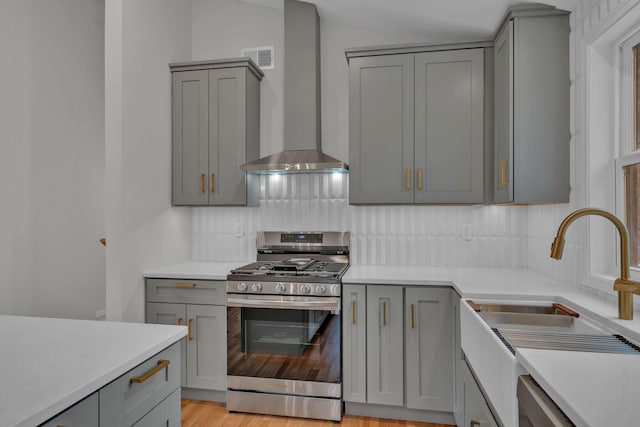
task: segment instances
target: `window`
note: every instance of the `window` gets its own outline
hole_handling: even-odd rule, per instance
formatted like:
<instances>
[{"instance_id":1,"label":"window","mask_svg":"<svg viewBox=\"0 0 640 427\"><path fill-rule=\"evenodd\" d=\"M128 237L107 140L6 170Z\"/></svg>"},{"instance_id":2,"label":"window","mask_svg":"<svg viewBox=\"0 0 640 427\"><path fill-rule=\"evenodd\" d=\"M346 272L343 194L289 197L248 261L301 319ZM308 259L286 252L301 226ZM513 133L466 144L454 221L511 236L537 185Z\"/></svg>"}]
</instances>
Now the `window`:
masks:
<instances>
[{"instance_id":1,"label":"window","mask_svg":"<svg viewBox=\"0 0 640 427\"><path fill-rule=\"evenodd\" d=\"M631 267L640 268L640 222L639 218L640 210L640 35L636 34L621 45L621 108L619 161L623 174L623 213L630 237L630 261Z\"/></svg>"}]
</instances>

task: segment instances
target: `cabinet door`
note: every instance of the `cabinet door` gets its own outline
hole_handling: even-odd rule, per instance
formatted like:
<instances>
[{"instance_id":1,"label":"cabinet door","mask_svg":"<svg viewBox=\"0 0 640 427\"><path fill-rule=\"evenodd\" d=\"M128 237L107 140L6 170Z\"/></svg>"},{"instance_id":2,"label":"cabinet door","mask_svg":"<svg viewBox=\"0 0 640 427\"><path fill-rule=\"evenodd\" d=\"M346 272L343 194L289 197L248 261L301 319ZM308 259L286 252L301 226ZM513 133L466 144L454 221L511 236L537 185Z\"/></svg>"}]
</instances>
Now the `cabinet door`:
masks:
<instances>
[{"instance_id":1,"label":"cabinet door","mask_svg":"<svg viewBox=\"0 0 640 427\"><path fill-rule=\"evenodd\" d=\"M403 288L399 286L367 286L367 403L404 406L403 319Z\"/></svg>"},{"instance_id":2,"label":"cabinet door","mask_svg":"<svg viewBox=\"0 0 640 427\"><path fill-rule=\"evenodd\" d=\"M408 408L451 412L453 408L453 333L451 313L452 309L451 290L443 288L405 288L406 373L406 404Z\"/></svg>"},{"instance_id":3,"label":"cabinet door","mask_svg":"<svg viewBox=\"0 0 640 427\"><path fill-rule=\"evenodd\" d=\"M99 427L99 402L98 393L96 392L81 401L49 421L39 427L59 427L63 426L70 427Z\"/></svg>"},{"instance_id":4,"label":"cabinet door","mask_svg":"<svg viewBox=\"0 0 640 427\"><path fill-rule=\"evenodd\" d=\"M187 325L186 312L186 304L158 303L146 303L146 323L176 325ZM181 386L187 386L186 381L186 365L187 361L186 352L186 339L180 340L181 356L180 360L181 366Z\"/></svg>"},{"instance_id":5,"label":"cabinet door","mask_svg":"<svg viewBox=\"0 0 640 427\"><path fill-rule=\"evenodd\" d=\"M464 49L458 50L421 53L415 55L415 203L483 203L484 187L484 49Z\"/></svg>"},{"instance_id":6,"label":"cabinet door","mask_svg":"<svg viewBox=\"0 0 640 427\"><path fill-rule=\"evenodd\" d=\"M187 339L187 386L197 388L216 390L226 390L226 306L187 305L187 320L190 325L190 333Z\"/></svg>"},{"instance_id":7,"label":"cabinet door","mask_svg":"<svg viewBox=\"0 0 640 427\"><path fill-rule=\"evenodd\" d=\"M350 116L349 137L350 182L349 197L352 204L412 203L414 199L413 184L414 113L413 54L406 54L350 59L349 111Z\"/></svg>"},{"instance_id":8,"label":"cabinet door","mask_svg":"<svg viewBox=\"0 0 640 427\"><path fill-rule=\"evenodd\" d=\"M208 200L210 205L241 205L246 204L246 184L245 173L239 167L247 161L246 144L247 139L246 128L247 105L246 94L246 68L222 68L209 71L209 151Z\"/></svg>"},{"instance_id":9,"label":"cabinet door","mask_svg":"<svg viewBox=\"0 0 640 427\"><path fill-rule=\"evenodd\" d=\"M485 401L484 396L477 384L474 377L466 363L467 362L463 362L464 388L464 422L463 426L476 427L497 427L498 425L489 408Z\"/></svg>"},{"instance_id":10,"label":"cabinet door","mask_svg":"<svg viewBox=\"0 0 640 427\"><path fill-rule=\"evenodd\" d=\"M494 49L495 77L494 87L495 93L495 113L494 130L495 134L494 181L494 202L501 203L513 201L513 188L512 184L513 170L513 154L512 150L513 142L513 22L509 21L496 40Z\"/></svg>"},{"instance_id":11,"label":"cabinet door","mask_svg":"<svg viewBox=\"0 0 640 427\"><path fill-rule=\"evenodd\" d=\"M366 329L366 285L344 285L342 293L343 311L342 321L343 335L343 401L366 403Z\"/></svg>"},{"instance_id":12,"label":"cabinet door","mask_svg":"<svg viewBox=\"0 0 640 427\"><path fill-rule=\"evenodd\" d=\"M172 74L172 199L174 205L204 205L208 204L208 118L208 73L205 69L198 71L190 71L176 72Z\"/></svg>"}]
</instances>

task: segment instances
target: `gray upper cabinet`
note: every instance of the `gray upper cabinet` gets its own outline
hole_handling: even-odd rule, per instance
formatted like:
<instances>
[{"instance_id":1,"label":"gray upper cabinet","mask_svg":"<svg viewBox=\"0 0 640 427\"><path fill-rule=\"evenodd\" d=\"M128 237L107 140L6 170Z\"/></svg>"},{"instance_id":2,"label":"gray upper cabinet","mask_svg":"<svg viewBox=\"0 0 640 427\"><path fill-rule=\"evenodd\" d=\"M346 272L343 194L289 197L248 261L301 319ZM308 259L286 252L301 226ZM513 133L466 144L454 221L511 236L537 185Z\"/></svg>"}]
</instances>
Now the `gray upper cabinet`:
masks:
<instances>
[{"instance_id":1,"label":"gray upper cabinet","mask_svg":"<svg viewBox=\"0 0 640 427\"><path fill-rule=\"evenodd\" d=\"M172 82L172 197L174 205L204 206L209 205L257 205L259 192L257 176L248 176L240 169L240 165L259 158L260 108L260 81L263 74L249 58L230 60L206 61L171 64Z\"/></svg>"},{"instance_id":2,"label":"gray upper cabinet","mask_svg":"<svg viewBox=\"0 0 640 427\"><path fill-rule=\"evenodd\" d=\"M348 51L350 74L350 189L349 195L351 204L376 204L449 203L453 204L482 203L484 199L484 48L444 50L432 46L430 51L400 54L386 51L374 52L376 56L363 56L366 52Z\"/></svg>"},{"instance_id":3,"label":"gray upper cabinet","mask_svg":"<svg viewBox=\"0 0 640 427\"><path fill-rule=\"evenodd\" d=\"M349 197L351 204L370 203L413 203L414 197L411 187L414 151L414 54L352 58L349 65L350 81L349 97L350 131L349 160L350 164Z\"/></svg>"},{"instance_id":4,"label":"gray upper cabinet","mask_svg":"<svg viewBox=\"0 0 640 427\"><path fill-rule=\"evenodd\" d=\"M494 202L499 203L560 203L569 201L569 156L570 150L569 111L569 13L549 6L537 5L528 5L511 8L495 40L495 103Z\"/></svg>"},{"instance_id":5,"label":"gray upper cabinet","mask_svg":"<svg viewBox=\"0 0 640 427\"><path fill-rule=\"evenodd\" d=\"M415 203L482 203L484 186L483 171L484 140L483 136L484 106L484 49L470 49L421 53L415 55Z\"/></svg>"}]
</instances>

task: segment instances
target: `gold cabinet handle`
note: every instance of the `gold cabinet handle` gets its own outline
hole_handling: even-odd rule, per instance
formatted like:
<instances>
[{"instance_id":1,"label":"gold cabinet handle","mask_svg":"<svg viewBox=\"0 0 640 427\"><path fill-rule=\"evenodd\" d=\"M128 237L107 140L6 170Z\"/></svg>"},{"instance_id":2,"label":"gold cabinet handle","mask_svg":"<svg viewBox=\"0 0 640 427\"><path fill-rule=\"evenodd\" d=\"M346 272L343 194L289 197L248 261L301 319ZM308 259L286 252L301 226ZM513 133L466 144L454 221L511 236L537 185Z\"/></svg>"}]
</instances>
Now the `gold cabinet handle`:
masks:
<instances>
[{"instance_id":1,"label":"gold cabinet handle","mask_svg":"<svg viewBox=\"0 0 640 427\"><path fill-rule=\"evenodd\" d=\"M406 172L406 187L407 191L410 191L411 187L411 169L407 169Z\"/></svg>"},{"instance_id":2,"label":"gold cabinet handle","mask_svg":"<svg viewBox=\"0 0 640 427\"><path fill-rule=\"evenodd\" d=\"M200 192L203 193L205 192L205 175L206 174L202 173L200 175Z\"/></svg>"},{"instance_id":3,"label":"gold cabinet handle","mask_svg":"<svg viewBox=\"0 0 640 427\"><path fill-rule=\"evenodd\" d=\"M192 320L194 319L189 318L187 324L188 329L187 333L187 337L189 341L193 340L193 338L191 334L191 328Z\"/></svg>"},{"instance_id":4,"label":"gold cabinet handle","mask_svg":"<svg viewBox=\"0 0 640 427\"><path fill-rule=\"evenodd\" d=\"M412 329L415 328L415 324L414 309L414 304L412 304L410 305L411 321L411 327Z\"/></svg>"},{"instance_id":5,"label":"gold cabinet handle","mask_svg":"<svg viewBox=\"0 0 640 427\"><path fill-rule=\"evenodd\" d=\"M196 283L185 283L177 282L176 284L175 282L175 287L187 287L191 288L196 287Z\"/></svg>"},{"instance_id":6,"label":"gold cabinet handle","mask_svg":"<svg viewBox=\"0 0 640 427\"><path fill-rule=\"evenodd\" d=\"M470 420L469 427L480 427L481 425L482 424L478 421L474 420Z\"/></svg>"},{"instance_id":7,"label":"gold cabinet handle","mask_svg":"<svg viewBox=\"0 0 640 427\"><path fill-rule=\"evenodd\" d=\"M149 379L157 373L169 366L170 361L161 359L157 361L157 366L142 376L138 377L133 377L130 379L130 383L142 383Z\"/></svg>"},{"instance_id":8,"label":"gold cabinet handle","mask_svg":"<svg viewBox=\"0 0 640 427\"><path fill-rule=\"evenodd\" d=\"M214 183L215 183L214 178L215 173L211 173L209 182L210 192L213 193L215 188Z\"/></svg>"},{"instance_id":9,"label":"gold cabinet handle","mask_svg":"<svg viewBox=\"0 0 640 427\"><path fill-rule=\"evenodd\" d=\"M352 302L352 324L355 324L356 322L356 302L354 299Z\"/></svg>"},{"instance_id":10,"label":"gold cabinet handle","mask_svg":"<svg viewBox=\"0 0 640 427\"><path fill-rule=\"evenodd\" d=\"M177 325L181 325L183 320L184 319L180 317L180 318L177 319Z\"/></svg>"},{"instance_id":11,"label":"gold cabinet handle","mask_svg":"<svg viewBox=\"0 0 640 427\"><path fill-rule=\"evenodd\" d=\"M423 188L423 169L419 167L418 171L417 186L418 190L422 190Z\"/></svg>"},{"instance_id":12,"label":"gold cabinet handle","mask_svg":"<svg viewBox=\"0 0 640 427\"><path fill-rule=\"evenodd\" d=\"M387 315L386 302L383 302L383 325L387 325Z\"/></svg>"},{"instance_id":13,"label":"gold cabinet handle","mask_svg":"<svg viewBox=\"0 0 640 427\"><path fill-rule=\"evenodd\" d=\"M501 160L500 162L499 175L499 182L500 186L505 187L509 185L508 181L506 179L506 169L508 165L508 160Z\"/></svg>"}]
</instances>

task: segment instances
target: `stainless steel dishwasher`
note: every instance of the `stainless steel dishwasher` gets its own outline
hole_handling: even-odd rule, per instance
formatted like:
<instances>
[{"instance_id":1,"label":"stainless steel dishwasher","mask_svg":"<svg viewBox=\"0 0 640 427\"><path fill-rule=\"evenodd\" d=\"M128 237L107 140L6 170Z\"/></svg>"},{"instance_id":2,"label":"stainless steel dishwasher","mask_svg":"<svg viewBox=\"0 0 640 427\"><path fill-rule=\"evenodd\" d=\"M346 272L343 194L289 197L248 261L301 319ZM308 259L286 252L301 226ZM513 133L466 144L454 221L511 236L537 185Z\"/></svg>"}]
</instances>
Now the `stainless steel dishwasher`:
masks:
<instances>
[{"instance_id":1,"label":"stainless steel dishwasher","mask_svg":"<svg viewBox=\"0 0 640 427\"><path fill-rule=\"evenodd\" d=\"M535 381L530 375L521 375L518 380L517 389L517 395L519 411L519 427L554 427L575 426L555 403Z\"/></svg>"}]
</instances>

